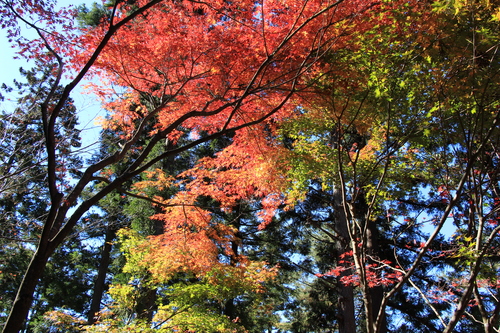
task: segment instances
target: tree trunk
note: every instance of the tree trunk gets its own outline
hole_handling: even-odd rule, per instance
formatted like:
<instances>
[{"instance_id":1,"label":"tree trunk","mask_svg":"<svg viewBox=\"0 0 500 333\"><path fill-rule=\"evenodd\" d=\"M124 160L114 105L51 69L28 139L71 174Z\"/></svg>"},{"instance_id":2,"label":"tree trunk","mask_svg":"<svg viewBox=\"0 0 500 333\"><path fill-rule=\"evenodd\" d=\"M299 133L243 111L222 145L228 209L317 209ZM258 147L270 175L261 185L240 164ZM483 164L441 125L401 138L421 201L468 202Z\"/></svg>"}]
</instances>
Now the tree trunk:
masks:
<instances>
[{"instance_id":1,"label":"tree trunk","mask_svg":"<svg viewBox=\"0 0 500 333\"><path fill-rule=\"evenodd\" d=\"M338 313L337 317L339 329L339 333L356 333L356 327L354 305L354 295L352 286L346 286L339 282L337 283L338 297Z\"/></svg>"},{"instance_id":2,"label":"tree trunk","mask_svg":"<svg viewBox=\"0 0 500 333\"><path fill-rule=\"evenodd\" d=\"M224 305L223 314L232 320L236 319L237 315L237 310L233 298L229 298L231 299L227 299ZM237 231L234 236L238 239L242 239L242 235L240 231L241 225L241 201L236 207L235 211L236 217L231 224ZM239 263L237 259L239 256L239 246L238 241L233 240L231 243L231 247L232 253L230 256L230 266L235 266Z\"/></svg>"},{"instance_id":3,"label":"tree trunk","mask_svg":"<svg viewBox=\"0 0 500 333\"><path fill-rule=\"evenodd\" d=\"M371 221L367 221L367 251L370 256L374 258L380 258L380 249L378 240L379 234L375 223ZM384 287L380 285L370 288L370 294L373 318L373 326L377 319L376 317L380 310L384 295ZM378 333L387 333L387 325L386 320L385 311L382 311L382 320L380 330L376 331ZM368 264L373 262L368 258Z\"/></svg>"},{"instance_id":4,"label":"tree trunk","mask_svg":"<svg viewBox=\"0 0 500 333\"><path fill-rule=\"evenodd\" d=\"M96 314L100 311L100 307L102 298L105 288L105 284L106 276L108 271L110 260L110 254L112 249L112 245L111 243L116 236L116 232L115 228L110 226L106 231L105 241L102 250L100 264L99 262L98 274L94 283L93 294L90 309L88 315L88 323L91 324L95 323L95 318Z\"/></svg>"},{"instance_id":5,"label":"tree trunk","mask_svg":"<svg viewBox=\"0 0 500 333\"><path fill-rule=\"evenodd\" d=\"M338 300L338 312L337 317L339 328L339 333L356 333L356 328L355 311L353 287L344 285L340 280L340 277L344 275L348 275L353 274L347 271L342 273L337 282ZM337 263L341 260L340 255L350 250L349 249L349 235L346 214L344 210L342 194L339 189L335 189L333 195L333 200L335 216L335 230L340 239L337 243L336 259Z\"/></svg>"},{"instance_id":6,"label":"tree trunk","mask_svg":"<svg viewBox=\"0 0 500 333\"><path fill-rule=\"evenodd\" d=\"M46 247L42 248L39 246L29 265L19 288L8 318L2 331L4 333L18 333L22 328L24 323L28 316L34 297L35 290L46 266L48 259L53 251Z\"/></svg>"},{"instance_id":7,"label":"tree trunk","mask_svg":"<svg viewBox=\"0 0 500 333\"><path fill-rule=\"evenodd\" d=\"M157 306L156 302L157 298L157 289L141 288L139 292L141 296L138 301L136 308L137 318L144 320L149 323L153 321L152 320L154 315L157 310Z\"/></svg>"}]
</instances>

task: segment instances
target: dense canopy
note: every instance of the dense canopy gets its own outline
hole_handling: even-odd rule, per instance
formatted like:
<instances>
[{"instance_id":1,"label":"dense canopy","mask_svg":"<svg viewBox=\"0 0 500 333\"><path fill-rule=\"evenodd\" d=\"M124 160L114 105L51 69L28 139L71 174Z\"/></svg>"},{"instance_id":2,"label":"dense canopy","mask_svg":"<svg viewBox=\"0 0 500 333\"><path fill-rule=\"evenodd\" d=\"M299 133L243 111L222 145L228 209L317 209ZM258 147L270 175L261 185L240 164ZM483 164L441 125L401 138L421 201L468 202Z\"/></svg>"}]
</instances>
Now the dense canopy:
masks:
<instances>
[{"instance_id":1,"label":"dense canopy","mask_svg":"<svg viewBox=\"0 0 500 333\"><path fill-rule=\"evenodd\" d=\"M28 1L0 0L1 30L33 68L21 71L22 80L2 85L2 98L16 100L16 108L3 107L0 117L0 326L4 332L344 332L499 332L500 132L500 5L499 1L234 0L111 0L61 9L56 0ZM83 148L75 95L83 91L99 102L106 115L96 120L101 129L99 142Z\"/></svg>"}]
</instances>

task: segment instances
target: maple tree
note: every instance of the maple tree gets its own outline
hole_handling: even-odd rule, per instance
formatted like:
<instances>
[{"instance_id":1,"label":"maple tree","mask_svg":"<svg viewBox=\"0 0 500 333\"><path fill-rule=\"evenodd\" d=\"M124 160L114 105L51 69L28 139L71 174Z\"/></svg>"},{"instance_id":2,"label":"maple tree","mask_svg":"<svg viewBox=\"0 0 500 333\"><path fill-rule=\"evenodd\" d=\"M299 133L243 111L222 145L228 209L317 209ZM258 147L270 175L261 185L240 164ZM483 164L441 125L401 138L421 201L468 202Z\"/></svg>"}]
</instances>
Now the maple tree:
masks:
<instances>
[{"instance_id":1,"label":"maple tree","mask_svg":"<svg viewBox=\"0 0 500 333\"><path fill-rule=\"evenodd\" d=\"M496 146L498 126L497 98L493 92L496 80L495 60L482 52L494 50L499 40L488 34L496 30L498 22L493 17L497 7L461 7L461 14L454 17L448 9L443 12L428 12L432 20L421 20L417 22L434 22L439 28L426 27L414 45L406 40L400 44L391 38L391 56L378 59L371 74L364 77L377 80L370 84L360 107L354 94L347 97L337 88L328 110L335 114L326 123L324 109L310 111L310 118L299 120L290 131L294 138L295 172L291 179L296 182L295 191L302 192L308 188L307 180L312 177L321 179L325 188L337 187L342 194L345 206L336 208L345 213L350 229L347 240L351 242L348 266L340 265L326 276L338 276L347 269L354 274L338 280L359 287L362 291L368 331L384 331L384 310L400 292L408 293L413 287L428 308L428 312L445 331L457 329L467 331L474 322L481 322L485 331L493 330L496 310L488 313L486 309L496 309L497 302L475 285L477 276L452 262L461 255L454 254L464 243L460 239L467 239L468 247L458 251L467 255L467 263L479 273L485 254L494 249L475 245L485 242L492 246L496 237L494 228L484 228L483 218L496 216L495 192L498 180L489 169L495 162L488 157L488 165L476 162L493 153L481 151L484 146ZM394 237L393 254L385 258L373 251L373 241L381 243L387 235ZM436 285L461 287L463 291L453 288L454 300L428 299ZM452 216L457 229L454 238L437 243L438 236ZM443 265L448 267L439 279L432 278L420 265ZM428 236L418 227L428 213L436 227L427 227L435 232ZM370 307L376 297L373 287L384 284L385 295L378 306ZM480 309L467 303L476 287L475 302L486 302ZM374 239L369 222L377 224L378 233L385 233L383 238ZM494 258L488 269L493 287L496 280L492 271L496 266ZM477 44L471 45L466 36L473 33ZM485 207L473 200L466 201L481 195ZM468 283L454 281L459 276L468 278ZM474 57L469 55L468 49L475 49ZM470 98L480 91L482 98ZM393 272L382 274L384 266ZM486 174L484 180L479 182L476 178ZM420 33L413 25L411 33ZM417 8L418 16L426 13ZM379 114L365 113L376 109ZM468 175L463 174L469 169L474 171ZM464 318L460 317L464 311L469 314ZM468 223L467 232L461 226ZM432 187L432 192L421 187ZM368 202L370 209L363 208ZM397 229L394 223L401 224Z\"/></svg>"},{"instance_id":2,"label":"maple tree","mask_svg":"<svg viewBox=\"0 0 500 333\"><path fill-rule=\"evenodd\" d=\"M159 0L130 2L116 1L110 4L107 14L96 28L79 29L73 26L76 11L69 9L56 10L54 1L20 2L2 0L0 4L2 25L11 41L18 47L21 56L55 64L53 70L54 84L39 106L39 116L43 123L44 145L47 156L47 182L49 209L34 255L27 269L3 331L17 332L28 314L34 291L50 256L64 241L84 214L104 197L161 160L223 135L236 132L265 121L270 124L293 111L294 107L287 103L293 94L307 86L301 77L310 70L325 51L341 45L354 29L356 18L376 4L362 1L307 1L298 3L277 1L229 3L225 1L201 2L197 1L169 2ZM86 74L98 75L104 85L95 85L94 93L102 97L105 108L110 111L110 120L105 122L106 128L119 130L124 134L116 138L122 146L120 150L82 168L81 173L69 183L60 178L58 143L55 136L57 119L70 94ZM154 147L168 140L175 143L186 134L193 140L182 146L177 146L155 157L150 157ZM128 167L119 173L100 172L120 161L127 161ZM105 186L88 197L82 196L83 190L96 182L104 182ZM38 39L28 41L22 34L22 26L27 26L36 32ZM54 93L65 74L71 77L59 96ZM149 135L148 143L139 143L146 130ZM271 208L275 204L272 196L267 199Z\"/></svg>"},{"instance_id":3,"label":"maple tree","mask_svg":"<svg viewBox=\"0 0 500 333\"><path fill-rule=\"evenodd\" d=\"M189 175L192 179L187 188L191 193L216 197L230 208L238 198L266 197L263 228L278 205L286 203L280 195L284 183L290 181L289 199L302 199L311 186L311 179L321 180L322 190L332 193L328 201L332 209L334 228L320 230L341 245L336 254L338 267L326 272L319 272L318 277L340 276L339 285L355 286L361 293L367 332L387 331L387 306L405 315L403 295L418 295L417 303L425 308L424 314L433 321L425 329L466 330L480 322L485 331L492 331L497 322L499 306L494 296L497 266L490 254L495 252L498 180L496 175L498 128L498 97L494 92L498 81L496 65L498 10L496 3L460 4L456 9L442 3L408 5L401 11L394 11L386 18L387 25L365 32L353 47L345 46L345 53L333 52L312 76L317 88L314 93L298 92L300 107L285 124L263 126L256 139L238 141L215 158L203 160ZM453 216L455 236L444 241L443 228ZM344 301L354 303L352 290L345 290ZM430 268L440 266L444 274L436 278ZM288 145L279 141L276 128L281 128ZM427 225L431 232L421 228L421 224ZM252 151L252 141L259 143ZM354 331L352 326L340 330ZM486 274L490 279L477 278Z\"/></svg>"},{"instance_id":4,"label":"maple tree","mask_svg":"<svg viewBox=\"0 0 500 333\"><path fill-rule=\"evenodd\" d=\"M429 313L445 331L460 329L466 331L476 322L482 323L484 331L492 331L496 320L497 302L487 295L488 289L482 279L482 291L478 284L477 275L484 266L485 254L495 249L495 227L485 227L484 218L496 216L497 205L494 201L498 180L489 168L496 163L484 146L496 146L498 126L497 96L493 93L497 76L495 55L491 54L499 41L489 33L496 30L498 23L494 17L497 7L468 5L460 8L460 15L446 10L428 13L436 26L426 28L416 43L389 41L395 58L378 58L391 65L375 62L374 72L366 77L377 81L367 85L369 89L360 107L354 95L347 99L339 88L331 100L332 122L325 122L325 113L320 110L318 120L307 118L293 127L296 170L292 180L304 187L311 176L322 180L324 188L336 187L343 197L344 207L336 208L344 213L350 229L347 240L351 242L348 266L340 265L326 275L339 276L346 268L356 273L338 280L359 287L362 292L368 332L384 331L385 308L399 292L413 288L427 305ZM393 256L383 258L380 251L373 253L373 230L369 223L377 223L378 232L388 233L383 222L398 223L398 215L402 226L394 229ZM454 238L440 244L449 250L435 248L437 237L452 216L456 227ZM436 280L418 267L425 264L446 265L453 273L445 273ZM436 285L450 286L455 299L435 297L431 302L429 296ZM425 218L421 214L428 214L435 224L429 237L417 227ZM383 284L386 294L374 305L374 288ZM489 263L490 288L495 285L495 259ZM405 251L399 239L403 235L418 240L412 244L408 242ZM467 269L455 262L463 254L467 259ZM389 113L366 114L374 106ZM471 34L475 37L473 44L465 37ZM474 302L481 305L470 305L474 289ZM480 161L487 155L488 166ZM423 190L423 186L431 187L434 191ZM382 267L390 268L388 273L383 273ZM412 57L410 62L404 62L407 55ZM417 8L418 16L426 13ZM413 25L411 33L419 33ZM313 118L317 111L313 110L309 113ZM467 279L458 283L455 278ZM474 49L473 57L467 52ZM396 50L401 45L403 52ZM368 209L362 207L369 203Z\"/></svg>"},{"instance_id":5,"label":"maple tree","mask_svg":"<svg viewBox=\"0 0 500 333\"><path fill-rule=\"evenodd\" d=\"M275 276L276 268L266 268L264 263L252 262L241 257L237 263L224 263L216 259L218 250L202 247L206 251L202 257L192 251L199 247L185 247L183 252L179 252L178 246L162 246L162 251L158 251L158 238L152 241L131 230L120 230L121 247L128 261L122 270L129 275L129 280L124 283L116 283L111 286L110 294L116 302L101 311L99 322L93 327L89 327L89 331L143 330L152 325L152 331L159 331L175 329L195 329L199 331L230 331L234 329L241 329L239 316L230 317L227 312L228 300L238 297L245 298L253 294L262 295L265 289L265 283ZM140 297L142 288L156 288L159 300L155 314L149 319L134 316ZM185 231L185 233L195 235L197 239L201 239L198 230Z\"/></svg>"}]
</instances>

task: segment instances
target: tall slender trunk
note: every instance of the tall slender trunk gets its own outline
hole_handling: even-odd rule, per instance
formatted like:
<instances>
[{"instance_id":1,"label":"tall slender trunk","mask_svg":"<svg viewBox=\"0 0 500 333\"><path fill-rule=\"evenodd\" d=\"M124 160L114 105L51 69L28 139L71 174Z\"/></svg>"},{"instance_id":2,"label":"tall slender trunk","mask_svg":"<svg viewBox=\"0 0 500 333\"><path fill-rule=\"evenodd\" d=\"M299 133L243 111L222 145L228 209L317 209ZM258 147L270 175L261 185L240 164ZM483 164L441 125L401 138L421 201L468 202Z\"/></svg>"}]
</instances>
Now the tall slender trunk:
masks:
<instances>
[{"instance_id":1,"label":"tall slender trunk","mask_svg":"<svg viewBox=\"0 0 500 333\"><path fill-rule=\"evenodd\" d=\"M339 333L356 333L355 311L354 304L354 295L352 286L346 286L339 282L337 283L338 297L338 313L337 318L339 330Z\"/></svg>"},{"instance_id":2,"label":"tall slender trunk","mask_svg":"<svg viewBox=\"0 0 500 333\"><path fill-rule=\"evenodd\" d=\"M226 301L224 305L223 314L228 317L232 320L236 319L237 315L237 310L235 305L234 298L231 298ZM241 240L242 236L240 231L241 225L241 201L236 207L234 211L236 218L232 221L231 225L237 230L235 234L236 238ZM231 247L232 253L230 256L230 265L235 267L238 263L237 259L239 255L239 245L240 241L236 240L231 240Z\"/></svg>"},{"instance_id":3,"label":"tall slender trunk","mask_svg":"<svg viewBox=\"0 0 500 333\"><path fill-rule=\"evenodd\" d=\"M95 323L95 316L100 310L101 303L106 284L105 282L110 262L110 255L112 248L112 242L116 235L116 229L112 226L108 226L106 232L105 241L102 249L100 263L99 262L98 274L94 283L93 294L90 309L88 313L88 323L91 324Z\"/></svg>"},{"instance_id":4,"label":"tall slender trunk","mask_svg":"<svg viewBox=\"0 0 500 333\"><path fill-rule=\"evenodd\" d=\"M340 283L340 276L337 283L338 299L338 313L337 317L339 328L339 333L356 333L356 327L355 312L353 287L344 285L341 281ZM350 250L349 249L349 235L346 215L344 211L342 194L339 189L335 189L333 195L333 200L335 219L335 230L340 240L337 244L336 259L337 263L341 260L340 255ZM352 273L344 272L343 275L349 275Z\"/></svg>"},{"instance_id":5,"label":"tall slender trunk","mask_svg":"<svg viewBox=\"0 0 500 333\"><path fill-rule=\"evenodd\" d=\"M379 234L376 226L373 221L367 221L367 236L366 234L367 242L367 251L371 258L380 258L380 249L378 240L379 238ZM370 288L371 308L371 313L375 316L379 313L382 302L384 295L384 287L380 285ZM381 325L379 330L375 332L379 333L387 333L387 324L386 320L385 311L381 311L383 316ZM373 326L374 326L377 318L372 318ZM368 259L368 264L373 263L372 259Z\"/></svg>"},{"instance_id":6,"label":"tall slender trunk","mask_svg":"<svg viewBox=\"0 0 500 333\"><path fill-rule=\"evenodd\" d=\"M138 319L142 319L148 322L152 322L154 315L158 308L157 302L158 298L157 288L149 289L152 287L144 287L140 292L141 296L138 301L136 307L136 311ZM156 236L160 235L164 233L164 225L162 221L157 219L153 219L153 232L152 236Z\"/></svg>"}]
</instances>

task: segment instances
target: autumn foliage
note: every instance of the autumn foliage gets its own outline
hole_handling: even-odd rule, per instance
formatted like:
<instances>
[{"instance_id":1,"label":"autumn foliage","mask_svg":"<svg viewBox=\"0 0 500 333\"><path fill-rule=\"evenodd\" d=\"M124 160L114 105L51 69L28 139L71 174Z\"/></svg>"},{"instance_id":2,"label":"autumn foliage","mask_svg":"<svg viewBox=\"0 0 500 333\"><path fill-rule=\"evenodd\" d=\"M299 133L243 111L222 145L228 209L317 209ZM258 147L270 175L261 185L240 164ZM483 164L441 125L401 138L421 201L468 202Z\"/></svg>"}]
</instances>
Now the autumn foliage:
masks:
<instances>
[{"instance_id":1,"label":"autumn foliage","mask_svg":"<svg viewBox=\"0 0 500 333\"><path fill-rule=\"evenodd\" d=\"M390 311L429 331L464 331L480 322L485 332L494 332L500 317L498 297L499 142L498 54L499 8L497 1L369 1L359 0L165 1L159 0L109 1L100 7L93 21L75 27L76 9L55 10L55 1L0 1L1 25L22 56L41 64L50 62L54 84L40 103L40 119L45 142L48 204L34 253L4 331L18 332L27 316L43 267L92 208L119 191L120 204L132 198L146 200L155 212L150 218L157 223L155 235L146 235L127 227L118 232L117 243L125 261L120 272L128 279L113 284L109 292L113 300L99 314L99 321L86 331L244 331L232 309L242 298L265 315L275 311L262 300L280 275L280 267L246 254L276 245L270 256L308 274L304 280L327 284L337 303L336 325L321 329L355 332L360 304L366 332L375 333L397 328L389 320ZM106 116L99 120L110 142L70 178L60 148L56 128L69 95L84 77L92 79L86 90L101 100ZM299 227L307 231L286 241L303 241L292 258L282 258L279 245L258 236L282 228L283 235ZM82 323L56 311L45 316L56 325L80 329ZM24 24L39 34L35 40L27 40L20 31ZM55 93L65 77L70 82Z\"/></svg>"},{"instance_id":2,"label":"autumn foliage","mask_svg":"<svg viewBox=\"0 0 500 333\"><path fill-rule=\"evenodd\" d=\"M253 2L230 5L226 3L194 4L184 2L167 4L160 10L138 19L157 24L135 24L125 28L112 40L95 67L100 77L124 87L122 97L105 102L112 115L105 126L131 133L142 119L155 118L155 125L150 134L166 133L175 145L183 136L195 141L227 129L237 129L232 135L231 144L214 156L200 159L193 168L181 174L174 181L181 189L172 199L157 198L165 212L154 216L165 222L165 234L150 238L154 249L148 256L150 262L165 268L164 259L178 268L187 267L196 273L220 263L217 254L220 249L229 257L233 256L231 243L239 241L231 227L215 223L211 212L198 205L199 197L208 197L216 201L222 210L229 212L242 201L250 202L260 210L261 230L270 224L279 207L292 208L297 199L303 199L311 179L323 181L322 190L343 191L344 211L350 232L343 241L349 244L352 260L338 255L338 266L327 273L318 273L317 277L337 276L343 285L362 289L368 332L376 332L383 326L385 301L375 294L382 287L396 293L412 274L413 265L404 270L393 260L378 258L377 249L366 245L374 241L365 231L373 232L375 216L383 197L390 198L390 186L398 186L401 170L391 168L391 159L406 167L425 166L418 149L399 150L406 145L423 144L412 137L425 130L411 127L411 122L434 123L428 116L442 108L454 108L455 98L420 98L412 87L427 84L447 96L444 78L457 75L454 91L470 89L470 78L457 72L461 57L440 67L442 47L438 43L456 32L444 30L440 22L443 14L424 3L404 3L404 11L398 10L399 3L355 2L328 3L312 1L300 3L266 1L257 5ZM438 185L441 203L449 205L454 199L443 191L449 185ZM283 138L293 139L292 149L283 145ZM95 93L107 96L106 90L95 86ZM411 57L420 57L426 64L410 62ZM428 249L429 243L422 242L421 257ZM418 108L427 109L429 113L407 112ZM154 275L166 274L153 264ZM147 186L162 186L152 179ZM359 202L366 202L367 208L360 208ZM97 35L87 36L89 44ZM241 125L250 123L251 127L240 129Z\"/></svg>"}]
</instances>

